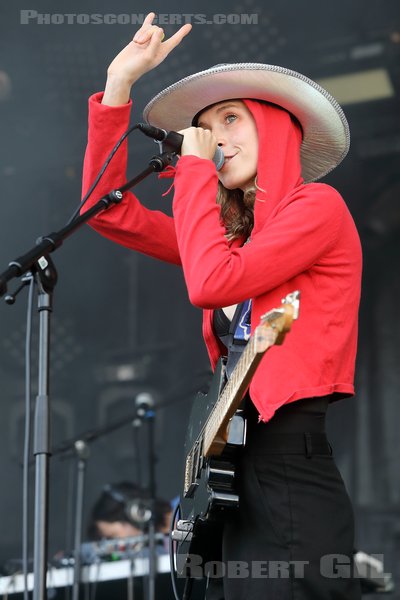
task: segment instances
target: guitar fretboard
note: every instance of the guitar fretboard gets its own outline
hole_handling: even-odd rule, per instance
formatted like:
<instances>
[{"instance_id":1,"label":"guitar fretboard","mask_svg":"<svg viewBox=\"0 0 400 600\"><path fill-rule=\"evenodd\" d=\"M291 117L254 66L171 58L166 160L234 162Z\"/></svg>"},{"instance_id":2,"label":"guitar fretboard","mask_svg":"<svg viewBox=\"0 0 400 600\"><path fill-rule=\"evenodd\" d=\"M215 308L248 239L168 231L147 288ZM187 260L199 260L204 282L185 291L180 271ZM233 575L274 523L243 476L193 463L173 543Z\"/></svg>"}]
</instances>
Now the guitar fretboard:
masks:
<instances>
[{"instance_id":1,"label":"guitar fretboard","mask_svg":"<svg viewBox=\"0 0 400 600\"><path fill-rule=\"evenodd\" d=\"M204 455L206 456L214 440L222 426L226 424L238 407L247 388L254 371L266 350L274 344L278 333L271 328L263 325L259 325L254 334L250 339L229 379L222 392L214 408L211 412L204 426L202 433L204 437L203 448Z\"/></svg>"}]
</instances>

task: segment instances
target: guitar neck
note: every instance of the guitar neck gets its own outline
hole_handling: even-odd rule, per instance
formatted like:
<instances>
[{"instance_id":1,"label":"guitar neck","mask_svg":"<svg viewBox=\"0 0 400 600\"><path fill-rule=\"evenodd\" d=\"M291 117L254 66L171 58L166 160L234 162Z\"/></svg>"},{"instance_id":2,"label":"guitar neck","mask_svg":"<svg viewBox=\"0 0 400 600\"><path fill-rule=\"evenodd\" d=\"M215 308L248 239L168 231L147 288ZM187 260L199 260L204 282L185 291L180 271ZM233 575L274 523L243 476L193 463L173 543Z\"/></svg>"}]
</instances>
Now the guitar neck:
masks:
<instances>
[{"instance_id":1,"label":"guitar neck","mask_svg":"<svg viewBox=\"0 0 400 600\"><path fill-rule=\"evenodd\" d=\"M257 327L255 334L250 339L228 381L219 397L204 426L203 431L203 454L206 456L213 455L221 452L226 442L227 437L226 430L228 423L230 419L238 408L249 385L252 377L258 365L267 349L275 343L277 334L272 328L261 325Z\"/></svg>"}]
</instances>

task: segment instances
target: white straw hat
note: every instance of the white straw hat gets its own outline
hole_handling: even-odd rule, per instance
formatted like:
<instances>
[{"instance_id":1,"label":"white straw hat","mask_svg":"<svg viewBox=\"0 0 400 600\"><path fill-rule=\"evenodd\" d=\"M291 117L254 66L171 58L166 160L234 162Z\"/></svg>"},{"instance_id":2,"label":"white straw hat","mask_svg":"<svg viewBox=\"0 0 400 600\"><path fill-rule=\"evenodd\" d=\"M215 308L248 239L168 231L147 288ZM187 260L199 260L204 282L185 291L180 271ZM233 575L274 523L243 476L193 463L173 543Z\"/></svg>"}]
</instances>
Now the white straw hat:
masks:
<instances>
[{"instance_id":1,"label":"white straw hat","mask_svg":"<svg viewBox=\"0 0 400 600\"><path fill-rule=\"evenodd\" d=\"M217 65L182 79L158 93L145 107L143 113L144 119L152 125L169 130L180 130L191 126L193 119L198 112L210 105L223 100L245 98L263 100L279 105L291 113L298 119L303 131L301 150L302 175L306 182L317 180L331 171L343 160L349 150L350 136L347 120L339 104L325 89L303 75L283 67L258 63L238 63Z\"/></svg>"}]
</instances>

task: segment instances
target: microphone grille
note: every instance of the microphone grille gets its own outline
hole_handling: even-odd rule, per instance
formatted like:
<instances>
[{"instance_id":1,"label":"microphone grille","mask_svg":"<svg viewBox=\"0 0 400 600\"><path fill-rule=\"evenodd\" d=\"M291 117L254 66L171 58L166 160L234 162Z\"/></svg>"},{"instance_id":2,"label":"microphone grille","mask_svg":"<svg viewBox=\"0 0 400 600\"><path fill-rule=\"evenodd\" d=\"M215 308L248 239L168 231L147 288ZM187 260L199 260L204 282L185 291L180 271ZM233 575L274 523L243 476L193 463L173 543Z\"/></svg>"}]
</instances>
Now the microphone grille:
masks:
<instances>
[{"instance_id":1,"label":"microphone grille","mask_svg":"<svg viewBox=\"0 0 400 600\"><path fill-rule=\"evenodd\" d=\"M225 161L225 157L223 152L221 148L217 145L216 151L213 158L213 161L215 165L217 170L221 169Z\"/></svg>"}]
</instances>

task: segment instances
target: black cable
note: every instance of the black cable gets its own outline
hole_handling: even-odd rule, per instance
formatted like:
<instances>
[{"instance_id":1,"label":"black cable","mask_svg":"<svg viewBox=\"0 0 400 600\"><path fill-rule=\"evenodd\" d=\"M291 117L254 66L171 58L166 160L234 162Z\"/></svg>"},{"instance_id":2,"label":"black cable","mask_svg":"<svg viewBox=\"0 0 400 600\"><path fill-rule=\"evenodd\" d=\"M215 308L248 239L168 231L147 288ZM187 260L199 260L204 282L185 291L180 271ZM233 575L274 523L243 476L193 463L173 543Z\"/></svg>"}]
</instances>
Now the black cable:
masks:
<instances>
[{"instance_id":1,"label":"black cable","mask_svg":"<svg viewBox=\"0 0 400 600\"><path fill-rule=\"evenodd\" d=\"M67 223L68 226L76 217L79 213L81 209L88 199L93 192L104 173L114 155L117 151L120 146L125 139L133 130L138 129L138 124L135 124L128 129L121 137L116 144L108 156L92 185L89 189L87 193L73 213Z\"/></svg>"},{"instance_id":2,"label":"black cable","mask_svg":"<svg viewBox=\"0 0 400 600\"><path fill-rule=\"evenodd\" d=\"M33 293L35 286L34 278L32 275L29 286L26 326L25 357L25 425L24 440L23 463L23 484L22 529L22 562L24 582L24 600L28 600L28 579L29 523L29 465L31 418L31 348L32 326Z\"/></svg>"}]
</instances>

